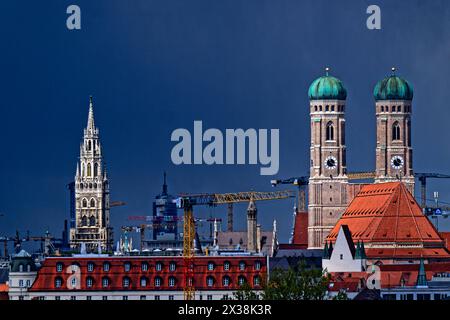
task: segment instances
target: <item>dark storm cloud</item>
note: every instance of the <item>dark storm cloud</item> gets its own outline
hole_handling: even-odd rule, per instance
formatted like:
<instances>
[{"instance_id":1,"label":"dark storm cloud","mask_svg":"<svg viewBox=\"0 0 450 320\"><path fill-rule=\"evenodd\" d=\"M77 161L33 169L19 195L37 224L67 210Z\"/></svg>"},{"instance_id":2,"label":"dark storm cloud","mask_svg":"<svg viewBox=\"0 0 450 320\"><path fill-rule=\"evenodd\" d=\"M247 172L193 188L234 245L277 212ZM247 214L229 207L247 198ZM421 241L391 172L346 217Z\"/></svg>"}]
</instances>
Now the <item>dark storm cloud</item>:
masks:
<instances>
[{"instance_id":1,"label":"dark storm cloud","mask_svg":"<svg viewBox=\"0 0 450 320\"><path fill-rule=\"evenodd\" d=\"M270 190L269 177L259 176L259 166L173 166L170 161L170 133L177 128L192 128L194 120L202 120L205 128L280 128L280 178L307 174L309 161L309 122L307 93L308 85L330 65L332 74L343 80L348 92L347 115L348 167L350 171L373 170L375 162L375 120L372 90L377 81L390 73L390 67L396 65L399 74L411 82L415 90L413 124L414 170L449 173L450 152L448 145L450 50L450 3L446 1L377 1L382 13L382 30L370 31L366 27L368 1L262 1L258 0L236 1L78 1L82 14L82 31L68 31L65 26L67 2L61 1L30 2L3 1L0 10L2 45L0 52L1 113L0 210L6 217L0 217L0 234L12 234L16 228L42 234L48 227L54 234L61 229L64 218L68 218L68 194L64 185L73 179L83 127L87 124L88 95L94 95L96 122L99 128L111 182L112 199L127 201L127 207L112 209L112 220L116 228L126 223L127 215L150 214L152 197L160 191L163 169L168 171L170 192L229 192L249 190ZM281 241L288 241L293 200L258 204L262 224L266 229L277 218ZM439 190L441 198L450 202L449 180L429 183L429 191ZM226 208L199 208L198 215L224 216ZM244 218L245 206L238 206L236 227Z\"/></svg>"}]
</instances>

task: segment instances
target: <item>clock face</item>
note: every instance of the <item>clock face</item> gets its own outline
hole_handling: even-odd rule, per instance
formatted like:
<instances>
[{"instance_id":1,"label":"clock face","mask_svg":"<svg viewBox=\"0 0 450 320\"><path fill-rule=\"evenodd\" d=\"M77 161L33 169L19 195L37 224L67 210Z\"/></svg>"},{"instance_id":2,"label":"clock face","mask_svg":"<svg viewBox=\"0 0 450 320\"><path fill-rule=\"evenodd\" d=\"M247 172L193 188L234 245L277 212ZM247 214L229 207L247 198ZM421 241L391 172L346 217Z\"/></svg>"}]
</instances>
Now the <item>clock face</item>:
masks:
<instances>
[{"instance_id":1,"label":"clock face","mask_svg":"<svg viewBox=\"0 0 450 320\"><path fill-rule=\"evenodd\" d=\"M337 167L337 160L334 156L330 156L326 158L325 163L324 163L326 168L330 170L333 169Z\"/></svg>"},{"instance_id":2,"label":"clock face","mask_svg":"<svg viewBox=\"0 0 450 320\"><path fill-rule=\"evenodd\" d=\"M397 170L403 167L404 163L404 161L402 157L400 156L393 156L391 159L391 164L392 168L397 169Z\"/></svg>"}]
</instances>

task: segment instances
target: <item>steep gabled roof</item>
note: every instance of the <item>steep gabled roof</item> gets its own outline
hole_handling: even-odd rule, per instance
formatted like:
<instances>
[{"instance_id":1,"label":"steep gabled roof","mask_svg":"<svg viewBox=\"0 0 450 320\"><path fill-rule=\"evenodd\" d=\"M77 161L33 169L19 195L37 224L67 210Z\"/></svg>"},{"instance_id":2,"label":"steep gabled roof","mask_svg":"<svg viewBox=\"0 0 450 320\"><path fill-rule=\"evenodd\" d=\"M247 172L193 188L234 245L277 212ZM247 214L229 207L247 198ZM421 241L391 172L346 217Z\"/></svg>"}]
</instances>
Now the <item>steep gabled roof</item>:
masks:
<instances>
[{"instance_id":1,"label":"steep gabled roof","mask_svg":"<svg viewBox=\"0 0 450 320\"><path fill-rule=\"evenodd\" d=\"M342 230L345 236L348 246L353 258L355 257L355 246L352 237L352 235L347 225L342 225Z\"/></svg>"},{"instance_id":2,"label":"steep gabled roof","mask_svg":"<svg viewBox=\"0 0 450 320\"><path fill-rule=\"evenodd\" d=\"M352 235L353 241L363 241L366 243L400 243L405 244L412 243L434 247L443 247L444 243L437 231L422 211L415 199L401 182L390 182L367 185L363 186L360 191L350 204L338 222L327 237L326 240L334 242L341 226L347 225Z\"/></svg>"}]
</instances>

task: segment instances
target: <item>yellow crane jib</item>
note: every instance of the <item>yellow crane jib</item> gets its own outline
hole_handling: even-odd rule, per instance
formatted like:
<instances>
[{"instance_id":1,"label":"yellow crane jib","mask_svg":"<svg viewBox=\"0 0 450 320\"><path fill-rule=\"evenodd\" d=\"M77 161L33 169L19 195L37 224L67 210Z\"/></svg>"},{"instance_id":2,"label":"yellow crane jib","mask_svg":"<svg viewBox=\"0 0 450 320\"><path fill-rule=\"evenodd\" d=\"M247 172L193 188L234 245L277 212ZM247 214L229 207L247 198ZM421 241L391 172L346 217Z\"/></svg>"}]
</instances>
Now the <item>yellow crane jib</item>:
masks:
<instances>
[{"instance_id":1,"label":"yellow crane jib","mask_svg":"<svg viewBox=\"0 0 450 320\"><path fill-rule=\"evenodd\" d=\"M184 280L185 278L185 285L183 290L184 300L191 300L195 299L194 274L194 250L193 243L195 236L195 223L193 213L193 205L205 205L214 206L220 204L254 201L259 201L281 199L294 197L292 191L286 190L287 191L265 192L257 192L253 191L233 193L217 194L186 194L182 195L175 200L177 208L184 209L183 240Z\"/></svg>"}]
</instances>

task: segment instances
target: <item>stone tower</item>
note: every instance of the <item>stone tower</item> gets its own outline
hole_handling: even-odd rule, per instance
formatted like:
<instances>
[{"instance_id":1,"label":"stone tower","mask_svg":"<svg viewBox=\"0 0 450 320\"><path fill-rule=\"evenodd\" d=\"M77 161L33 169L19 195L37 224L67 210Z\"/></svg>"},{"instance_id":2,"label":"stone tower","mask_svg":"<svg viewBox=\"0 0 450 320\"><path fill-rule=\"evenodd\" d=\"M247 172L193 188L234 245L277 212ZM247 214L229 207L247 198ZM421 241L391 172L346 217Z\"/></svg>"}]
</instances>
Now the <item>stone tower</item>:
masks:
<instances>
[{"instance_id":1,"label":"stone tower","mask_svg":"<svg viewBox=\"0 0 450 320\"><path fill-rule=\"evenodd\" d=\"M376 111L377 129L376 160L376 174L375 183L384 182L397 181L401 180L412 194L414 194L414 179L412 167L411 124L411 119L413 92L411 85L405 80L395 75L395 68L392 68L392 74L386 78L378 82L374 89L374 94Z\"/></svg>"},{"instance_id":2,"label":"stone tower","mask_svg":"<svg viewBox=\"0 0 450 320\"><path fill-rule=\"evenodd\" d=\"M311 85L308 92L310 101L311 133L309 194L308 217L308 249L322 249L325 238L336 223L347 206L347 189L348 181L346 167L345 126L346 90L340 80L329 75L327 67L326 75L315 80Z\"/></svg>"},{"instance_id":3,"label":"stone tower","mask_svg":"<svg viewBox=\"0 0 450 320\"><path fill-rule=\"evenodd\" d=\"M257 210L255 202L251 200L247 209L247 250L250 252L256 252L258 247L257 241L260 241L257 237Z\"/></svg>"},{"instance_id":4,"label":"stone tower","mask_svg":"<svg viewBox=\"0 0 450 320\"><path fill-rule=\"evenodd\" d=\"M88 121L87 126L84 130L84 136L80 148L80 155L75 177L75 227L71 228L70 233L70 244L71 248L78 249L83 242L88 251L97 251L99 244L103 250L111 250L113 241L112 230L110 227L110 211L109 184L106 172L103 165L101 144L99 138L99 130L95 127L94 118L92 97L90 97Z\"/></svg>"}]
</instances>

